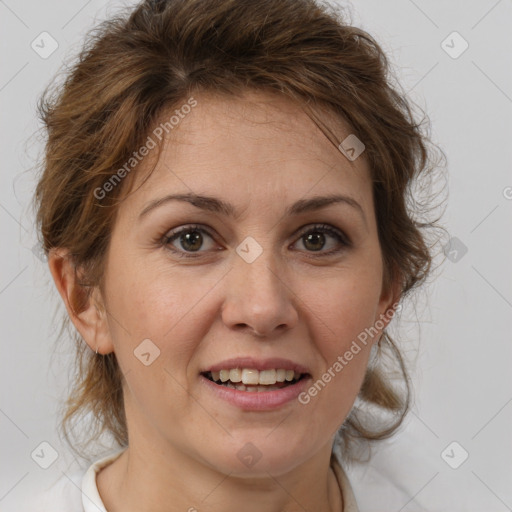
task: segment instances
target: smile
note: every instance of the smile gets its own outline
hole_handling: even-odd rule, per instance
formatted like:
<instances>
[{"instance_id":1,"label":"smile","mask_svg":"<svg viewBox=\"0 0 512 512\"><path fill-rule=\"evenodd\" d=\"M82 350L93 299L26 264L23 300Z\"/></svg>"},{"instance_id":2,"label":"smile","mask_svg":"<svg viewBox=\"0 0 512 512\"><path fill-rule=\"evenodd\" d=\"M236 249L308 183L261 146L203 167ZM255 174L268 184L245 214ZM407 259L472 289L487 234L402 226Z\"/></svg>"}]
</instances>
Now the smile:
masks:
<instances>
[{"instance_id":1,"label":"smile","mask_svg":"<svg viewBox=\"0 0 512 512\"><path fill-rule=\"evenodd\" d=\"M223 369L219 371L211 371L202 373L206 378L218 385L233 389L240 391L251 392L265 392L278 390L296 383L307 375L293 370L279 369L270 369L258 371L257 369L245 368L234 368L232 369Z\"/></svg>"},{"instance_id":2,"label":"smile","mask_svg":"<svg viewBox=\"0 0 512 512\"><path fill-rule=\"evenodd\" d=\"M208 397L215 401L219 400L239 409L247 411L269 411L279 409L284 406L297 403L297 397L306 390L311 380L310 374L298 372L296 370L272 369L259 370L251 368L228 368L221 370L214 370L201 372L200 377L201 382Z\"/></svg>"}]
</instances>

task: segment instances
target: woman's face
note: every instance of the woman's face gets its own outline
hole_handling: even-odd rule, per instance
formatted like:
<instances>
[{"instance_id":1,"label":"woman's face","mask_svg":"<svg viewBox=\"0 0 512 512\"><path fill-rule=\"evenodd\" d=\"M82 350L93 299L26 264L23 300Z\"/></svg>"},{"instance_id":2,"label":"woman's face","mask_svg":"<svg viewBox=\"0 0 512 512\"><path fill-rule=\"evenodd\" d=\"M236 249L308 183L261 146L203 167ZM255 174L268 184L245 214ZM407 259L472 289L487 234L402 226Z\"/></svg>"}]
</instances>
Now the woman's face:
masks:
<instances>
[{"instance_id":1,"label":"woman's face","mask_svg":"<svg viewBox=\"0 0 512 512\"><path fill-rule=\"evenodd\" d=\"M334 147L305 114L281 97L250 92L244 100L196 95L197 105L171 131L154 172L142 186L142 170L153 163L151 154L142 162L133 191L120 205L108 253L103 298L107 312L108 342L100 351L114 350L125 378L124 389L130 447L178 455L231 474L284 473L322 450L331 449L333 436L350 411L364 377L371 347L379 334L361 344L361 333L375 325L396 299L382 290L383 270L368 168L362 156L351 162ZM343 141L351 132L338 125L336 135ZM303 376L297 383L287 383L294 369ZM311 200L336 195L342 199L316 203ZM208 379L230 378L229 387ZM315 391L307 391L323 376Z\"/></svg>"}]
</instances>

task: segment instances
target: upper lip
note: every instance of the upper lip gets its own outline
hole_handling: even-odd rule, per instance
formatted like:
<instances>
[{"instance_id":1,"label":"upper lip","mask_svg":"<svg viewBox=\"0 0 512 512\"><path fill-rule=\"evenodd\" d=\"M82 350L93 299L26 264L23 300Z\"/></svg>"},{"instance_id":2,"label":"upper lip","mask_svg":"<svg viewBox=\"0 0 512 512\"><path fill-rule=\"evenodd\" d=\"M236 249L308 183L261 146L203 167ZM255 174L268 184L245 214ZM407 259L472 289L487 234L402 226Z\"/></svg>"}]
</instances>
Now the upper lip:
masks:
<instances>
[{"instance_id":1,"label":"upper lip","mask_svg":"<svg viewBox=\"0 0 512 512\"><path fill-rule=\"evenodd\" d=\"M271 369L278 369L293 370L299 373L305 374L309 372L308 368L300 364L287 359L279 358L273 358L259 359L248 356L227 359L202 370L201 373L208 372L219 371L225 369L233 369L237 368L244 369L255 369L261 371Z\"/></svg>"}]
</instances>

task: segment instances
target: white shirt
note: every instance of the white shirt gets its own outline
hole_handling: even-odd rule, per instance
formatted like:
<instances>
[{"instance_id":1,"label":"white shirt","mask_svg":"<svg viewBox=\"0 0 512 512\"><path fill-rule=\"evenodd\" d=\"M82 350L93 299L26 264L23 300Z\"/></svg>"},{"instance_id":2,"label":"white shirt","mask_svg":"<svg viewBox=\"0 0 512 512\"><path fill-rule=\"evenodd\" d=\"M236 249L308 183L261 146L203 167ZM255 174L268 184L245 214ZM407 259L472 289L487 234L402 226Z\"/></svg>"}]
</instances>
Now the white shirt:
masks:
<instances>
[{"instance_id":1,"label":"white shirt","mask_svg":"<svg viewBox=\"0 0 512 512\"><path fill-rule=\"evenodd\" d=\"M125 448L111 453L96 461L85 471L76 472L70 476L64 475L44 493L34 498L33 508L25 512L58 512L107 512L99 493L96 483L96 476L99 471L119 457ZM342 512L359 512L351 486L345 472L334 455L331 462L342 493L344 504Z\"/></svg>"}]
</instances>

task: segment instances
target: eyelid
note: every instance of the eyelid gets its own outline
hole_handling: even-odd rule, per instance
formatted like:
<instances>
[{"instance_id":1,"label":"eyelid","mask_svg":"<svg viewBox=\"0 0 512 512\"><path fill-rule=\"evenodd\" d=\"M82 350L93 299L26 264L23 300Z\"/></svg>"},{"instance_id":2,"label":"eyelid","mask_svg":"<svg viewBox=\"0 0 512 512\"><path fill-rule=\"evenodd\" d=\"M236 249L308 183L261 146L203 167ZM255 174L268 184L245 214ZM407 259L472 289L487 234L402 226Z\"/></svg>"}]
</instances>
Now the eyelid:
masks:
<instances>
[{"instance_id":1,"label":"eyelid","mask_svg":"<svg viewBox=\"0 0 512 512\"><path fill-rule=\"evenodd\" d=\"M160 245L180 257L189 258L195 258L212 251L203 251L189 252L178 249L172 246L172 241L178 239L181 234L189 232L196 231L207 234L211 239L215 241L215 237L208 227L198 224L187 224L168 231L160 238Z\"/></svg>"},{"instance_id":2,"label":"eyelid","mask_svg":"<svg viewBox=\"0 0 512 512\"><path fill-rule=\"evenodd\" d=\"M323 232L330 234L335 237L339 237L344 244L348 246L353 245L350 239L345 233L345 232L329 224L321 223L312 223L314 224L309 224L300 229L298 235L299 238L312 231Z\"/></svg>"},{"instance_id":3,"label":"eyelid","mask_svg":"<svg viewBox=\"0 0 512 512\"><path fill-rule=\"evenodd\" d=\"M293 245L299 241L306 234L310 232L317 232L330 234L332 237L337 238L339 243L345 247L328 251L318 251L318 255L314 253L317 251L304 251L311 257L327 257L334 254L338 254L345 249L352 246L352 242L345 232L329 224L321 223L311 223L300 228L294 235ZM180 257L196 258L209 251L193 251L189 252L180 250L173 247L171 242L179 237L180 234L195 231L206 233L213 241L217 237L211 232L210 228L200 224L187 224L172 230L168 231L161 237L160 242L163 246Z\"/></svg>"},{"instance_id":4,"label":"eyelid","mask_svg":"<svg viewBox=\"0 0 512 512\"><path fill-rule=\"evenodd\" d=\"M163 236L162 241L169 243L170 240L176 237L180 234L184 232L195 231L199 231L207 233L212 239L214 236L210 229L200 224L187 224L182 226L181 226L172 230L167 231Z\"/></svg>"}]
</instances>

